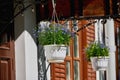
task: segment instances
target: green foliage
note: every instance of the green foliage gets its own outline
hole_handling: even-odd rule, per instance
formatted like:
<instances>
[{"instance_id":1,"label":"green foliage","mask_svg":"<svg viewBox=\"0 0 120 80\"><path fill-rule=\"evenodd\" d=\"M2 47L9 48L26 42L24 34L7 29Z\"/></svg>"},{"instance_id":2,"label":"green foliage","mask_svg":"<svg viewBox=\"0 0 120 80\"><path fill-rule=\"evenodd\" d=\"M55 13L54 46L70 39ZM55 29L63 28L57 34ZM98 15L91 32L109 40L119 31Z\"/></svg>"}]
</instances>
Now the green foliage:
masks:
<instances>
[{"instance_id":1,"label":"green foliage","mask_svg":"<svg viewBox=\"0 0 120 80\"><path fill-rule=\"evenodd\" d=\"M107 47L103 44L95 42L91 43L85 50L87 55L88 60L90 60L90 57L98 57L103 56L101 57L108 56L109 56L109 51L108 47Z\"/></svg>"},{"instance_id":2,"label":"green foliage","mask_svg":"<svg viewBox=\"0 0 120 80\"><path fill-rule=\"evenodd\" d=\"M41 30L41 28L39 28L38 34L38 38L39 44L44 45L57 44L61 45L62 44L69 45L70 40L71 36L71 32L67 29L65 28L61 25L55 24L57 25L53 24L48 25L50 26L43 27L45 28Z\"/></svg>"}]
</instances>

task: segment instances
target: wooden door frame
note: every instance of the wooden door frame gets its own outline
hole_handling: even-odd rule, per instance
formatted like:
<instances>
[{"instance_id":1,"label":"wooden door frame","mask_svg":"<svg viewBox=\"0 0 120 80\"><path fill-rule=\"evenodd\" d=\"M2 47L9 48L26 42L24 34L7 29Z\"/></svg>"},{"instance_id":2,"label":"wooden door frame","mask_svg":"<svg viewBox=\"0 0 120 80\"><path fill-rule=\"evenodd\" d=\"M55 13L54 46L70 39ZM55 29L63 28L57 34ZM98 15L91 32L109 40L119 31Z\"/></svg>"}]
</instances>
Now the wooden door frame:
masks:
<instances>
[{"instance_id":1,"label":"wooden door frame","mask_svg":"<svg viewBox=\"0 0 120 80\"><path fill-rule=\"evenodd\" d=\"M10 26L7 27L4 32L0 34L0 38L3 39L4 39L4 35L5 36L8 38L4 41L0 42L0 61L4 60L5 58L6 62L7 60L10 66L9 67L10 72L11 70L11 73L9 73L10 77L9 75L10 79L8 80L15 80L15 53L14 49L15 51L14 44L14 34L13 36L14 32L13 28L14 30L13 26L14 28L13 23L11 23Z\"/></svg>"}]
</instances>

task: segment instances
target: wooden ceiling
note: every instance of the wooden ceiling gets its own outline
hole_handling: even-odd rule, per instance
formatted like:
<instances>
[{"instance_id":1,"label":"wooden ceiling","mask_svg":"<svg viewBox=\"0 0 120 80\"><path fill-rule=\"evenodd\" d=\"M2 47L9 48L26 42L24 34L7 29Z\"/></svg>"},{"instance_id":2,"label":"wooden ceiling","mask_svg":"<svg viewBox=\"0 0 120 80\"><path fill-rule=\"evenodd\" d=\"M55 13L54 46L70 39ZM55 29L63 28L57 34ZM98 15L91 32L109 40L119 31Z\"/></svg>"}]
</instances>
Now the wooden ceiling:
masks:
<instances>
[{"instance_id":1,"label":"wooden ceiling","mask_svg":"<svg viewBox=\"0 0 120 80\"><path fill-rule=\"evenodd\" d=\"M56 0L56 9L58 16L59 19L63 18L61 19L67 18L67 19L72 17L87 16L99 16L104 15L102 16L107 15L118 15L118 7L117 3L120 2L120 0ZM0 0L0 32L5 30L5 27L14 26L11 24L11 20L15 20L13 19L14 15L14 10L13 5L15 1L19 1L24 2L24 0ZM51 2L52 0L36 0L36 2L38 1L38 3L36 5L36 14L37 22L41 21L42 20L51 19L53 10L52 6L52 2ZM119 7L120 9L120 4ZM44 8L43 6L44 4ZM120 13L120 10L119 11Z\"/></svg>"},{"instance_id":2,"label":"wooden ceiling","mask_svg":"<svg viewBox=\"0 0 120 80\"><path fill-rule=\"evenodd\" d=\"M59 18L67 18L71 17L86 16L99 16L110 15L117 14L118 10L117 12L117 2L120 0L56 0L56 10ZM52 14L52 4L51 0L46 0L49 2L43 6L45 7L42 7L42 4L38 5L37 6L37 15L38 13L37 17L40 18L37 20L42 20L51 18Z\"/></svg>"},{"instance_id":3,"label":"wooden ceiling","mask_svg":"<svg viewBox=\"0 0 120 80\"><path fill-rule=\"evenodd\" d=\"M86 0L86 2L84 2L83 7L83 15L85 16L89 16L94 15L95 17L95 15L99 16L100 15L104 15L105 11L105 5L104 7L105 3L104 5L104 0L88 0L90 1Z\"/></svg>"},{"instance_id":4,"label":"wooden ceiling","mask_svg":"<svg viewBox=\"0 0 120 80\"><path fill-rule=\"evenodd\" d=\"M95 16L106 15L110 15L117 14L118 10L117 6L117 2L120 2L120 0L56 0L56 10L59 18L68 18L72 17L85 16ZM36 8L37 16L38 21L46 19L51 19L53 9L52 7L52 3L51 1L53 0L35 0L38 1L43 1L42 3L36 4ZM0 24L3 24L11 20L12 17L10 16L13 16L13 4L8 4L10 3L14 3L11 1L15 1L13 0L0 0ZM44 7L41 6L44 5Z\"/></svg>"}]
</instances>

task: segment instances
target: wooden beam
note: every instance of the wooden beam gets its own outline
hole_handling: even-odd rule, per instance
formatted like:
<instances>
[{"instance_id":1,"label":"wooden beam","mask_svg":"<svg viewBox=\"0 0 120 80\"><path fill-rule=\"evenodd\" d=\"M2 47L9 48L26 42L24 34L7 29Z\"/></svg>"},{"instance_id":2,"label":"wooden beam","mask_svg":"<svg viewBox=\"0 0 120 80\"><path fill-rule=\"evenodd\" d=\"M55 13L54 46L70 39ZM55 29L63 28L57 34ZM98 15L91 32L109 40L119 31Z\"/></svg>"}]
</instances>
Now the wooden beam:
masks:
<instances>
[{"instance_id":1,"label":"wooden beam","mask_svg":"<svg viewBox=\"0 0 120 80\"><path fill-rule=\"evenodd\" d=\"M118 5L117 4L118 0L112 0L112 14L114 15L118 14Z\"/></svg>"},{"instance_id":2,"label":"wooden beam","mask_svg":"<svg viewBox=\"0 0 120 80\"><path fill-rule=\"evenodd\" d=\"M105 15L110 15L110 1L108 0L104 0L104 3Z\"/></svg>"},{"instance_id":3,"label":"wooden beam","mask_svg":"<svg viewBox=\"0 0 120 80\"><path fill-rule=\"evenodd\" d=\"M78 1L79 7L79 16L83 16L83 0L78 0L79 2Z\"/></svg>"},{"instance_id":4,"label":"wooden beam","mask_svg":"<svg viewBox=\"0 0 120 80\"><path fill-rule=\"evenodd\" d=\"M75 13L75 5L74 7L75 3L74 5L74 0L70 0L71 6L70 5L71 11L71 16L73 17Z\"/></svg>"}]
</instances>

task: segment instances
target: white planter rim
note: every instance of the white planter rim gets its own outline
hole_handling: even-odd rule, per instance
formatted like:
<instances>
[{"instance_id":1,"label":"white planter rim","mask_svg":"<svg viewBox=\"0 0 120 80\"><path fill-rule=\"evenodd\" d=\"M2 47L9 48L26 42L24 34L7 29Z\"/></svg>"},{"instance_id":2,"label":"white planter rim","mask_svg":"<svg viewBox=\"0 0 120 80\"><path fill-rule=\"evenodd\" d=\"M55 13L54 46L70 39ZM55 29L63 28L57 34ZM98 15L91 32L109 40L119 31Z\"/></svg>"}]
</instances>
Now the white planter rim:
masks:
<instances>
[{"instance_id":1,"label":"white planter rim","mask_svg":"<svg viewBox=\"0 0 120 80\"><path fill-rule=\"evenodd\" d=\"M43 45L46 46L58 46L63 47L67 47L67 45L61 44L52 44L48 45Z\"/></svg>"},{"instance_id":2,"label":"white planter rim","mask_svg":"<svg viewBox=\"0 0 120 80\"><path fill-rule=\"evenodd\" d=\"M107 70L108 66L109 58L109 56L103 56L105 57L101 56L103 57L92 57L90 58L91 60L93 70L98 71L105 70L103 71Z\"/></svg>"},{"instance_id":3,"label":"white planter rim","mask_svg":"<svg viewBox=\"0 0 120 80\"><path fill-rule=\"evenodd\" d=\"M67 51L67 46L63 45L59 45L53 44L51 45L45 45L44 47L45 51L45 55L47 59L48 62L51 63L59 63L64 62L65 56L66 58L66 51L67 53L66 49Z\"/></svg>"},{"instance_id":4,"label":"white planter rim","mask_svg":"<svg viewBox=\"0 0 120 80\"><path fill-rule=\"evenodd\" d=\"M101 59L105 58L107 59L108 58L109 60L109 56L101 56L97 57L89 57L92 58L96 58L100 59L103 58Z\"/></svg>"}]
</instances>

